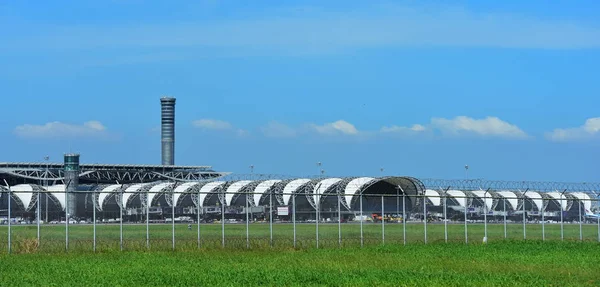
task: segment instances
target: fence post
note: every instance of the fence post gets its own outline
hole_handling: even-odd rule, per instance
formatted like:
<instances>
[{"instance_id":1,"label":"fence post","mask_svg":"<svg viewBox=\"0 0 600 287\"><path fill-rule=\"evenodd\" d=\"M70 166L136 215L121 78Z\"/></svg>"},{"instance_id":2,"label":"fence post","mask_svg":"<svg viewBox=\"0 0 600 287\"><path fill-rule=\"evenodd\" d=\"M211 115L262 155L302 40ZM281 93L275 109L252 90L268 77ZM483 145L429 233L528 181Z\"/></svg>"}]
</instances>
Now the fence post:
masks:
<instances>
[{"instance_id":1,"label":"fence post","mask_svg":"<svg viewBox=\"0 0 600 287\"><path fill-rule=\"evenodd\" d=\"M427 210L426 206L427 202L426 201L427 199L425 195L423 195L423 210L424 214L423 214L424 232L424 244L427 244Z\"/></svg>"},{"instance_id":2,"label":"fence post","mask_svg":"<svg viewBox=\"0 0 600 287\"><path fill-rule=\"evenodd\" d=\"M522 212L523 211L522 217L523 223L523 239L526 240L526 209L525 211L526 205L526 198L525 196L529 189L530 188L526 189L524 193L522 194L523 198L522 200L523 204Z\"/></svg>"},{"instance_id":3,"label":"fence post","mask_svg":"<svg viewBox=\"0 0 600 287\"><path fill-rule=\"evenodd\" d=\"M503 203L503 211L504 235L504 239L507 239L507 220L506 203L506 198L504 198Z\"/></svg>"},{"instance_id":4,"label":"fence post","mask_svg":"<svg viewBox=\"0 0 600 287\"><path fill-rule=\"evenodd\" d=\"M468 204L468 199L466 193L465 193L463 198L465 207L464 208L464 224L465 240L465 244L468 244L468 225L467 220Z\"/></svg>"},{"instance_id":5,"label":"fence post","mask_svg":"<svg viewBox=\"0 0 600 287\"><path fill-rule=\"evenodd\" d=\"M338 192L338 207L337 205L338 211L338 244L341 249L342 243L341 218L341 197Z\"/></svg>"},{"instance_id":6,"label":"fence post","mask_svg":"<svg viewBox=\"0 0 600 287\"><path fill-rule=\"evenodd\" d=\"M245 206L246 224L246 248L248 249L250 248L249 235L249 221L248 204L248 200L249 194L246 194Z\"/></svg>"},{"instance_id":7,"label":"fence post","mask_svg":"<svg viewBox=\"0 0 600 287\"><path fill-rule=\"evenodd\" d=\"M119 200L120 204L119 203L120 211L120 251L123 251L123 204L123 186L121 186L120 191L120 196ZM68 203L68 200L67 201Z\"/></svg>"},{"instance_id":8,"label":"fence post","mask_svg":"<svg viewBox=\"0 0 600 287\"><path fill-rule=\"evenodd\" d=\"M175 208L176 204L175 199L175 190L173 187L171 194L172 210L172 214L171 218L172 224L172 251L175 251L176 242L175 233Z\"/></svg>"},{"instance_id":9,"label":"fence post","mask_svg":"<svg viewBox=\"0 0 600 287\"><path fill-rule=\"evenodd\" d=\"M200 189L198 190L197 205L197 246L199 250L201 247L201 234L200 225L201 221L200 214L201 207L200 196Z\"/></svg>"},{"instance_id":10,"label":"fence post","mask_svg":"<svg viewBox=\"0 0 600 287\"><path fill-rule=\"evenodd\" d=\"M483 201L484 207L484 242L487 241L488 234L487 229L487 215L488 211L487 202L487 193L489 192L489 188L484 194L484 203Z\"/></svg>"},{"instance_id":11,"label":"fence post","mask_svg":"<svg viewBox=\"0 0 600 287\"><path fill-rule=\"evenodd\" d=\"M406 200L406 195L404 191L402 191L403 195L403 245L406 245L407 241L406 236L406 219L407 221L406 214L406 205L405 198Z\"/></svg>"},{"instance_id":12,"label":"fence post","mask_svg":"<svg viewBox=\"0 0 600 287\"><path fill-rule=\"evenodd\" d=\"M11 223L11 202L12 198L11 193L11 189L6 180L4 180L5 183L7 187L8 203L8 249L8 254L11 254L12 249L11 238L12 240Z\"/></svg>"},{"instance_id":13,"label":"fence post","mask_svg":"<svg viewBox=\"0 0 600 287\"><path fill-rule=\"evenodd\" d=\"M149 251L150 247L150 243L149 228L149 208L151 204L149 196L149 190L147 190L146 193L146 211L145 209L146 215L146 247Z\"/></svg>"},{"instance_id":14,"label":"fence post","mask_svg":"<svg viewBox=\"0 0 600 287\"><path fill-rule=\"evenodd\" d=\"M221 188L223 192L223 197L222 197L224 202L221 202L221 209L222 217L221 215L222 242L222 248L225 248L225 210L226 196L225 192L223 188Z\"/></svg>"},{"instance_id":15,"label":"fence post","mask_svg":"<svg viewBox=\"0 0 600 287\"><path fill-rule=\"evenodd\" d=\"M292 212L293 230L293 245L295 249L297 247L297 243L296 226L296 212L295 199L295 195L292 191Z\"/></svg>"},{"instance_id":16,"label":"fence post","mask_svg":"<svg viewBox=\"0 0 600 287\"><path fill-rule=\"evenodd\" d=\"M37 238L38 246L40 243L40 218L41 202L40 204L41 198L41 193L42 192L38 191L37 196L36 218L37 224Z\"/></svg>"},{"instance_id":17,"label":"fence post","mask_svg":"<svg viewBox=\"0 0 600 287\"><path fill-rule=\"evenodd\" d=\"M69 213L68 215L69 208L68 185L71 183L69 182L65 188L65 251L68 252L69 246Z\"/></svg>"},{"instance_id":18,"label":"fence post","mask_svg":"<svg viewBox=\"0 0 600 287\"><path fill-rule=\"evenodd\" d=\"M443 207L444 207L443 213L444 211L444 233L445 243L449 242L448 241L448 234L447 217L447 196L445 192L443 197L444 199Z\"/></svg>"},{"instance_id":19,"label":"fence post","mask_svg":"<svg viewBox=\"0 0 600 287\"><path fill-rule=\"evenodd\" d=\"M541 217L542 219L542 240L545 241L545 217L544 212L545 214L544 198L542 198L542 213Z\"/></svg>"},{"instance_id":20,"label":"fence post","mask_svg":"<svg viewBox=\"0 0 600 287\"><path fill-rule=\"evenodd\" d=\"M385 242L385 218L384 201L384 197L382 194L381 199L381 207L382 215L381 219L382 227L382 243L384 246Z\"/></svg>"},{"instance_id":21,"label":"fence post","mask_svg":"<svg viewBox=\"0 0 600 287\"><path fill-rule=\"evenodd\" d=\"M316 212L316 247L318 250L319 246L319 219L320 221L319 214L319 208L318 199L316 203L315 202ZM319 186L317 189L317 193L318 191Z\"/></svg>"},{"instance_id":22,"label":"fence post","mask_svg":"<svg viewBox=\"0 0 600 287\"><path fill-rule=\"evenodd\" d=\"M269 218L270 236L270 247L273 247L273 217L272 206L273 208L272 193L273 193L272 190L269 194L269 198L270 202L269 207Z\"/></svg>"},{"instance_id":23,"label":"fence post","mask_svg":"<svg viewBox=\"0 0 600 287\"><path fill-rule=\"evenodd\" d=\"M94 188L94 191L92 195L93 205L93 251L96 252L96 191Z\"/></svg>"},{"instance_id":24,"label":"fence post","mask_svg":"<svg viewBox=\"0 0 600 287\"><path fill-rule=\"evenodd\" d=\"M582 219L581 206L582 200L579 200L578 204L579 214L579 240L582 241L583 241L582 223Z\"/></svg>"},{"instance_id":25,"label":"fence post","mask_svg":"<svg viewBox=\"0 0 600 287\"><path fill-rule=\"evenodd\" d=\"M564 214L563 205L563 195L566 190L560 194L560 217L561 237L561 241L564 241L564 229L563 212Z\"/></svg>"},{"instance_id":26,"label":"fence post","mask_svg":"<svg viewBox=\"0 0 600 287\"><path fill-rule=\"evenodd\" d=\"M359 196L360 214L360 246L362 247L364 246L364 242L363 223L364 218L363 213L363 201L362 190Z\"/></svg>"}]
</instances>

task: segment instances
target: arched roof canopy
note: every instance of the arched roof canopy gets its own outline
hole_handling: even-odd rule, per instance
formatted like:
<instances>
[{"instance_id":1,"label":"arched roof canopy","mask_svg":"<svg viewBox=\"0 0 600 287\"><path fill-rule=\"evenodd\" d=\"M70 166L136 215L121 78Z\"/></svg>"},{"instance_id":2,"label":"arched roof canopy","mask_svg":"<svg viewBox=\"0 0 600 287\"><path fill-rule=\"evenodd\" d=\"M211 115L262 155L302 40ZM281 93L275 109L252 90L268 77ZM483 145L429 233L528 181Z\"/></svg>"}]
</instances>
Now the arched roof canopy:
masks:
<instances>
[{"instance_id":1,"label":"arched roof canopy","mask_svg":"<svg viewBox=\"0 0 600 287\"><path fill-rule=\"evenodd\" d=\"M175 184L174 182L163 182L158 184L151 187L148 192L148 196L146 200L146 203L150 206L155 206L156 204L154 203L158 197L162 194L163 194L172 189Z\"/></svg>"},{"instance_id":2,"label":"arched roof canopy","mask_svg":"<svg viewBox=\"0 0 600 287\"><path fill-rule=\"evenodd\" d=\"M200 204L200 207L204 207L207 197L211 197L214 193L218 192L223 185L226 185L227 181L213 181L207 183L200 188L199 195L198 203Z\"/></svg>"},{"instance_id":3,"label":"arched roof canopy","mask_svg":"<svg viewBox=\"0 0 600 287\"><path fill-rule=\"evenodd\" d=\"M114 196L119 190L122 186L123 185L117 184L113 184L115 185L110 185L103 188L100 192L98 196L98 205L98 209L102 211L107 202L107 199L111 196L115 197Z\"/></svg>"},{"instance_id":4,"label":"arched roof canopy","mask_svg":"<svg viewBox=\"0 0 600 287\"><path fill-rule=\"evenodd\" d=\"M187 193L189 193L193 190L199 186L205 184L202 182L186 182L177 186L173 189L173 193L172 195L173 197L170 203L170 206L174 205L178 207L180 199ZM166 202L169 203L169 201Z\"/></svg>"},{"instance_id":5,"label":"arched roof canopy","mask_svg":"<svg viewBox=\"0 0 600 287\"><path fill-rule=\"evenodd\" d=\"M519 205L519 199L517 194L511 191L509 191L503 190L505 191L501 191L495 192L499 195L508 203L507 207L513 210L517 209Z\"/></svg>"},{"instance_id":6,"label":"arched roof canopy","mask_svg":"<svg viewBox=\"0 0 600 287\"><path fill-rule=\"evenodd\" d=\"M485 204L485 206L488 210L492 210L494 206L495 200L494 201L495 194L490 191L480 190L473 190L468 192L474 196L474 197L479 199L481 201L481 205Z\"/></svg>"},{"instance_id":7,"label":"arched roof canopy","mask_svg":"<svg viewBox=\"0 0 600 287\"><path fill-rule=\"evenodd\" d=\"M254 188L253 193L250 198L251 199L250 203L254 206L259 206L262 198L264 198L268 196L276 186L280 186L283 182L282 180L267 180L261 182ZM283 199L281 204L286 205L285 201L286 195L282 194ZM282 188L278 188L278 190L282 191Z\"/></svg>"},{"instance_id":8,"label":"arched roof canopy","mask_svg":"<svg viewBox=\"0 0 600 287\"><path fill-rule=\"evenodd\" d=\"M441 197L440 192L436 191L438 190L427 189L426 191L425 189L425 195L430 204L434 206L441 206Z\"/></svg>"},{"instance_id":9,"label":"arched roof canopy","mask_svg":"<svg viewBox=\"0 0 600 287\"><path fill-rule=\"evenodd\" d=\"M286 184L283 190L283 200L285 205L289 205L291 203L290 200L293 194L296 196L300 193L301 193L303 187L304 187L309 183L312 181L309 179L296 179L291 181Z\"/></svg>"},{"instance_id":10,"label":"arched roof canopy","mask_svg":"<svg viewBox=\"0 0 600 287\"><path fill-rule=\"evenodd\" d=\"M327 178L322 180L315 184L314 188L310 190L312 194L306 194L307 198L311 204L315 207L320 206L321 202L321 198L325 195L332 192L334 186L342 180L341 178Z\"/></svg>"},{"instance_id":11,"label":"arched roof canopy","mask_svg":"<svg viewBox=\"0 0 600 287\"><path fill-rule=\"evenodd\" d=\"M354 198L356 196L362 191L362 188L372 181L376 179L375 178L369 177L360 177L352 180L347 184L344 190L344 196L342 200L342 201L344 205L347 209L351 210L351 205Z\"/></svg>"},{"instance_id":12,"label":"arched roof canopy","mask_svg":"<svg viewBox=\"0 0 600 287\"><path fill-rule=\"evenodd\" d=\"M228 206L232 205L233 201L233 199L238 197L241 194L237 194L245 187L253 182L254 181L247 180L243 180L241 181L237 181L233 183L227 188L225 196L225 204Z\"/></svg>"},{"instance_id":13,"label":"arched roof canopy","mask_svg":"<svg viewBox=\"0 0 600 287\"><path fill-rule=\"evenodd\" d=\"M520 196L521 200L521 204L519 209L523 209L523 204L525 204L525 200L527 197L531 203L532 201L532 207L536 207L537 211L541 211L543 208L543 197L539 192L529 190L531 191L522 192Z\"/></svg>"},{"instance_id":14,"label":"arched roof canopy","mask_svg":"<svg viewBox=\"0 0 600 287\"><path fill-rule=\"evenodd\" d=\"M10 189L12 193L12 198L16 200L16 201L21 207L24 211L28 211L32 209L37 199L33 194L39 192L44 192L45 190L38 185L30 184L21 184L19 185L11 186Z\"/></svg>"},{"instance_id":15,"label":"arched roof canopy","mask_svg":"<svg viewBox=\"0 0 600 287\"><path fill-rule=\"evenodd\" d=\"M592 214L591 209L592 203L591 198L588 194L581 192L573 192L569 194L576 198L579 203L584 206L584 211L586 215L590 215Z\"/></svg>"},{"instance_id":16,"label":"arched roof canopy","mask_svg":"<svg viewBox=\"0 0 600 287\"><path fill-rule=\"evenodd\" d=\"M458 190L449 190L447 191L446 192L447 196L452 198L458 203L460 207L464 209L470 205L470 201L465 192Z\"/></svg>"},{"instance_id":17,"label":"arched roof canopy","mask_svg":"<svg viewBox=\"0 0 600 287\"><path fill-rule=\"evenodd\" d=\"M400 194L400 195L404 194L410 198L410 202L413 208L417 205L420 196L425 195L425 187L421 181L415 178L409 177L383 177L381 178L376 178L365 183L359 189L359 194L366 195L371 194L375 195L388 194L393 195ZM357 201L355 196L353 202Z\"/></svg>"},{"instance_id":18,"label":"arched roof canopy","mask_svg":"<svg viewBox=\"0 0 600 287\"><path fill-rule=\"evenodd\" d=\"M48 186L46 190L48 192L47 196L49 195L54 200L58 203L62 210L64 210L66 206L66 202L65 195L66 186L61 184L62 185L56 185Z\"/></svg>"},{"instance_id":19,"label":"arched roof canopy","mask_svg":"<svg viewBox=\"0 0 600 287\"><path fill-rule=\"evenodd\" d=\"M564 194L554 191L556 192L548 192L546 193L551 200L555 201L560 210L561 208L563 211L567 210L568 202L571 199Z\"/></svg>"}]
</instances>

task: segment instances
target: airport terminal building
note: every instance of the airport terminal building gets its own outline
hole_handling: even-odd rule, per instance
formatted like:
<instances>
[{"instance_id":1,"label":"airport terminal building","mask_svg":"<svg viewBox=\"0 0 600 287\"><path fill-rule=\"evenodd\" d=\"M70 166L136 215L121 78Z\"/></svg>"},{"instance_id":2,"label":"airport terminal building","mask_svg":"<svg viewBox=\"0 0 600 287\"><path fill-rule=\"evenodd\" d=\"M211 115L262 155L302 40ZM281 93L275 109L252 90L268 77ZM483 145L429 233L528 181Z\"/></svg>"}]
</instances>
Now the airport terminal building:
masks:
<instances>
[{"instance_id":1,"label":"airport terminal building","mask_svg":"<svg viewBox=\"0 0 600 287\"><path fill-rule=\"evenodd\" d=\"M337 218L352 220L360 216L380 216L440 219L464 220L465 216L473 221L489 215L492 219L506 216L517 220L525 215L530 220L544 218L576 218L581 214L591 217L598 213L596 196L591 190L535 190L484 186L461 188L457 186L445 188L435 183L406 176L364 177L266 178L232 178L228 172L215 171L209 166L175 166L175 98L163 97L161 101L161 165L95 164L80 164L80 154L65 154L63 163L0 163L0 218L7 218L9 202L11 217L26 221L35 220L38 208L43 221L59 221L67 219L90 220L95 209L101 219L113 219L122 217L128 221L159 220L172 216L187 216L207 221L225 215L231 219L241 219L248 210L255 220L271 216L281 220L289 220L292 213L300 220L329 220Z\"/></svg>"}]
</instances>

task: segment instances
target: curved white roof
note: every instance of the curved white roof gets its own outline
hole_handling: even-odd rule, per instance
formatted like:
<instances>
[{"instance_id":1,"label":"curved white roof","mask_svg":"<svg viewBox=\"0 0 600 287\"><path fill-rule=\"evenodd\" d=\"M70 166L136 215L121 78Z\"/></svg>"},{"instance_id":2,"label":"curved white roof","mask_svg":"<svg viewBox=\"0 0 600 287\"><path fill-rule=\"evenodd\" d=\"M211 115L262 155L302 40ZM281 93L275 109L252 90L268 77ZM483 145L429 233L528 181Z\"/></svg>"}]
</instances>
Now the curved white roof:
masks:
<instances>
[{"instance_id":1,"label":"curved white roof","mask_svg":"<svg viewBox=\"0 0 600 287\"><path fill-rule=\"evenodd\" d=\"M546 194L559 203L562 210L565 211L567 207L568 203L568 198L564 195L560 195L562 194L559 192L547 192ZM561 196L562 196L562 200L561 201Z\"/></svg>"},{"instance_id":2,"label":"curved white roof","mask_svg":"<svg viewBox=\"0 0 600 287\"><path fill-rule=\"evenodd\" d=\"M310 179L297 179L287 183L283 190L283 196L282 194L283 200L285 205L289 205L289 202L293 192L294 194L297 190L297 189L309 182L310 182Z\"/></svg>"},{"instance_id":3,"label":"curved white roof","mask_svg":"<svg viewBox=\"0 0 600 287\"><path fill-rule=\"evenodd\" d=\"M244 181L239 181L235 182L228 187L225 196L225 202L227 206L231 205L231 202L234 196L244 187L253 182L249 180L242 180Z\"/></svg>"},{"instance_id":4,"label":"curved white roof","mask_svg":"<svg viewBox=\"0 0 600 287\"><path fill-rule=\"evenodd\" d=\"M369 177L361 177L351 180L346 186L344 192L344 198L348 206L350 206L353 196L362 189L362 187L374 180L375 180L375 178Z\"/></svg>"},{"instance_id":5,"label":"curved white roof","mask_svg":"<svg viewBox=\"0 0 600 287\"><path fill-rule=\"evenodd\" d=\"M64 210L66 206L65 193L66 186L64 185L51 185L53 186L48 186L46 190L53 196L58 200L61 207Z\"/></svg>"},{"instance_id":6,"label":"curved white roof","mask_svg":"<svg viewBox=\"0 0 600 287\"><path fill-rule=\"evenodd\" d=\"M538 192L534 191L529 191L525 193L525 197L530 198L532 201L536 206L539 212L540 211L541 211L543 207L543 199L542 195Z\"/></svg>"},{"instance_id":7,"label":"curved white roof","mask_svg":"<svg viewBox=\"0 0 600 287\"><path fill-rule=\"evenodd\" d=\"M452 197L454 197L461 207L466 207L467 204L467 200L466 195L463 191L457 190L450 190L446 191L446 194Z\"/></svg>"},{"instance_id":8,"label":"curved white roof","mask_svg":"<svg viewBox=\"0 0 600 287\"><path fill-rule=\"evenodd\" d=\"M425 196L431 201L434 206L440 206L441 204L441 199L439 191L427 189L429 190L425 190Z\"/></svg>"},{"instance_id":9,"label":"curved white roof","mask_svg":"<svg viewBox=\"0 0 600 287\"><path fill-rule=\"evenodd\" d=\"M173 182L165 182L156 185L150 188L150 190L148 192L147 204L150 205L151 205L155 197L165 189L171 188L174 184Z\"/></svg>"},{"instance_id":10,"label":"curved white roof","mask_svg":"<svg viewBox=\"0 0 600 287\"><path fill-rule=\"evenodd\" d=\"M105 187L99 194L98 197L98 206L99 210L102 210L106 199L110 194L115 192L115 191L121 187L121 185L117 184L116 184Z\"/></svg>"},{"instance_id":11,"label":"curved white roof","mask_svg":"<svg viewBox=\"0 0 600 287\"><path fill-rule=\"evenodd\" d=\"M317 206L319 205L319 201L321 197L321 195L325 192L333 185L341 181L343 179L339 178L329 178L322 180L317 184L316 184L314 189L313 190L313 197L314 201Z\"/></svg>"},{"instance_id":12,"label":"curved white roof","mask_svg":"<svg viewBox=\"0 0 600 287\"><path fill-rule=\"evenodd\" d=\"M15 196L23 203L25 210L28 210L32 200L33 196L33 188L31 185L27 184L20 184L22 185L17 185L10 187L11 191L12 191L14 196Z\"/></svg>"},{"instance_id":13,"label":"curved white roof","mask_svg":"<svg viewBox=\"0 0 600 287\"><path fill-rule=\"evenodd\" d=\"M492 208L493 202L493 197L490 193L483 190L473 190L472 193L483 201L484 200L485 200L485 204L487 209L489 210Z\"/></svg>"},{"instance_id":14,"label":"curved white roof","mask_svg":"<svg viewBox=\"0 0 600 287\"><path fill-rule=\"evenodd\" d=\"M509 191L497 191L499 192L495 192L505 198L508 203L513 210L516 210L518 206L518 197L515 192Z\"/></svg>"},{"instance_id":15,"label":"curved white roof","mask_svg":"<svg viewBox=\"0 0 600 287\"><path fill-rule=\"evenodd\" d=\"M277 183L281 182L281 180L267 180L258 184L254 190L253 198L254 206L258 206L260 199L264 193L266 193L271 187Z\"/></svg>"},{"instance_id":16,"label":"curved white roof","mask_svg":"<svg viewBox=\"0 0 600 287\"><path fill-rule=\"evenodd\" d=\"M172 205L173 203L176 207L179 199L183 194L184 193L191 188L202 183L197 182L186 182L176 187L173 191L173 200Z\"/></svg>"},{"instance_id":17,"label":"curved white roof","mask_svg":"<svg viewBox=\"0 0 600 287\"><path fill-rule=\"evenodd\" d=\"M585 214L587 215L594 214L591 212L591 208L592 202L590 197L588 194L581 192L572 192L571 195L575 197L584 204Z\"/></svg>"},{"instance_id":18,"label":"curved white roof","mask_svg":"<svg viewBox=\"0 0 600 287\"><path fill-rule=\"evenodd\" d=\"M135 184L130 186L125 189L123 194L122 195L122 204L123 208L126 208L126 205L129 199L130 198L135 195L136 192L139 192L140 189L144 187L147 183L145 184Z\"/></svg>"},{"instance_id":19,"label":"curved white roof","mask_svg":"<svg viewBox=\"0 0 600 287\"><path fill-rule=\"evenodd\" d=\"M206 184L200 189L199 193L200 193L199 197L198 204L202 207L204 203L204 199L207 197L208 193L214 192L212 191L226 183L225 181L214 181Z\"/></svg>"}]
</instances>

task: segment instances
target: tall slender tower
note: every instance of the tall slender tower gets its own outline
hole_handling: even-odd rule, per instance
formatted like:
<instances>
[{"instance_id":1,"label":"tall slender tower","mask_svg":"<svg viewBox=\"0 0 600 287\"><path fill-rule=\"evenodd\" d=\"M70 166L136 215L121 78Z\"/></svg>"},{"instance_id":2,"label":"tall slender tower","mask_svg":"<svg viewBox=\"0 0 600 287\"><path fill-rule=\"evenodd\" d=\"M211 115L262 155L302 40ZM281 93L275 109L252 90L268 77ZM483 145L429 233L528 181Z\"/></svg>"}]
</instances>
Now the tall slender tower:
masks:
<instances>
[{"instance_id":1,"label":"tall slender tower","mask_svg":"<svg viewBox=\"0 0 600 287\"><path fill-rule=\"evenodd\" d=\"M175 107L176 99L171 97L163 97L160 99L161 103L161 133L162 155L162 165L174 165L174 156L175 134L175 130L174 126L175 120Z\"/></svg>"}]
</instances>

